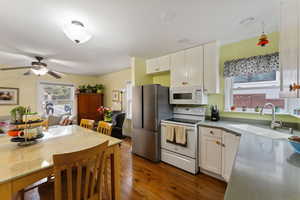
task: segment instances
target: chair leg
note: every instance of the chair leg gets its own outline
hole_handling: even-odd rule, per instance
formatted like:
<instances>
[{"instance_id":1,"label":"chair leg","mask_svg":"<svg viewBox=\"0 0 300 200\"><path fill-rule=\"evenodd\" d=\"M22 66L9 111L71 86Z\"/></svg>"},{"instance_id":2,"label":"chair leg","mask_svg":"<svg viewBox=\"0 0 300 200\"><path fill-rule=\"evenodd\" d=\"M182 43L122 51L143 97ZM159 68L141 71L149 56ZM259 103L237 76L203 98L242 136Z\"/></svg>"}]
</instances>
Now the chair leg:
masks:
<instances>
[{"instance_id":1,"label":"chair leg","mask_svg":"<svg viewBox=\"0 0 300 200\"><path fill-rule=\"evenodd\" d=\"M111 197L109 189L108 178L108 164L109 158L108 158L105 163L104 176L104 183L106 198L107 200L111 200Z\"/></svg>"},{"instance_id":2,"label":"chair leg","mask_svg":"<svg viewBox=\"0 0 300 200\"><path fill-rule=\"evenodd\" d=\"M19 192L20 198L21 200L25 200L25 190L23 189Z\"/></svg>"}]
</instances>

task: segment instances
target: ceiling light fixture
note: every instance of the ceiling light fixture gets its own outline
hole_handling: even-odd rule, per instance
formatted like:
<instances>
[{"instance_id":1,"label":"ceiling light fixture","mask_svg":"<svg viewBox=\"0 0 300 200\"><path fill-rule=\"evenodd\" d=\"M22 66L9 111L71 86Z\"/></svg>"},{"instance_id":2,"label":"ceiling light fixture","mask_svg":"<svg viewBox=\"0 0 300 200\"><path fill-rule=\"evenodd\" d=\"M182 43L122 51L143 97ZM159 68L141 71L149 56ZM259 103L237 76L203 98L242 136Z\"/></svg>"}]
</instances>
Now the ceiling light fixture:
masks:
<instances>
[{"instance_id":1,"label":"ceiling light fixture","mask_svg":"<svg viewBox=\"0 0 300 200\"><path fill-rule=\"evenodd\" d=\"M41 67L38 69L31 69L31 70L34 74L38 76L42 76L47 74L49 70L45 67Z\"/></svg>"},{"instance_id":2,"label":"ceiling light fixture","mask_svg":"<svg viewBox=\"0 0 300 200\"><path fill-rule=\"evenodd\" d=\"M78 44L84 43L91 39L92 35L86 28L83 24L83 23L79 21L74 20L67 24L63 27L63 31L67 37L75 43Z\"/></svg>"}]
</instances>

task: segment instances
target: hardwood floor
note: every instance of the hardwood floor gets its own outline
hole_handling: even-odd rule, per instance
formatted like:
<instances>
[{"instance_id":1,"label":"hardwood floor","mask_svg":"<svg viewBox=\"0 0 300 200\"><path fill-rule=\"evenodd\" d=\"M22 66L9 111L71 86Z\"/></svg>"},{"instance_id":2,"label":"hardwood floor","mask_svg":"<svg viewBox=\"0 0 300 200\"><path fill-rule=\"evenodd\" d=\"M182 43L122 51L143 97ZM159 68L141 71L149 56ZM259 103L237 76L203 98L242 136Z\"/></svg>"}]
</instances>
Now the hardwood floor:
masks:
<instances>
[{"instance_id":1,"label":"hardwood floor","mask_svg":"<svg viewBox=\"0 0 300 200\"><path fill-rule=\"evenodd\" d=\"M226 183L215 179L203 174L193 175L166 164L162 163L156 164L139 157L131 154L131 147L130 140L126 139L122 144L122 174L121 185L122 189L121 194L122 200L138 200L136 199L155 200L223 200L226 187Z\"/></svg>"},{"instance_id":2,"label":"hardwood floor","mask_svg":"<svg viewBox=\"0 0 300 200\"><path fill-rule=\"evenodd\" d=\"M131 154L131 143L130 139L125 139L121 146L122 151L121 158L122 158L121 199L124 200L223 200L226 187L226 183L215 179L203 174L193 175L166 164L162 163L153 163L135 155ZM36 191L35 190L26 194L25 200L39 199Z\"/></svg>"}]
</instances>

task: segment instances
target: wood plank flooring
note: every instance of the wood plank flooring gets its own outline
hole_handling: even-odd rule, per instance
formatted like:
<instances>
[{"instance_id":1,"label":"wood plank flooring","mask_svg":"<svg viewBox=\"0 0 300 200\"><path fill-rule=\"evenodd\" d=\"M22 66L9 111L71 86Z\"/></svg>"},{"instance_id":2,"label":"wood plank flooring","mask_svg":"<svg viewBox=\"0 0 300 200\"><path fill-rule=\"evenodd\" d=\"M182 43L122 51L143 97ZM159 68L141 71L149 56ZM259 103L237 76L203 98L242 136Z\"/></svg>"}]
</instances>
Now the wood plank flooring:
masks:
<instances>
[{"instance_id":1,"label":"wood plank flooring","mask_svg":"<svg viewBox=\"0 0 300 200\"><path fill-rule=\"evenodd\" d=\"M121 172L122 170L121 179L121 199L124 200L223 200L226 187L226 183L215 179L203 174L193 175L166 164L162 163L153 163L135 155L131 154L131 143L130 139L125 139L121 147L122 151L121 153L122 163ZM35 190L25 194L25 200L39 199L37 192Z\"/></svg>"}]
</instances>

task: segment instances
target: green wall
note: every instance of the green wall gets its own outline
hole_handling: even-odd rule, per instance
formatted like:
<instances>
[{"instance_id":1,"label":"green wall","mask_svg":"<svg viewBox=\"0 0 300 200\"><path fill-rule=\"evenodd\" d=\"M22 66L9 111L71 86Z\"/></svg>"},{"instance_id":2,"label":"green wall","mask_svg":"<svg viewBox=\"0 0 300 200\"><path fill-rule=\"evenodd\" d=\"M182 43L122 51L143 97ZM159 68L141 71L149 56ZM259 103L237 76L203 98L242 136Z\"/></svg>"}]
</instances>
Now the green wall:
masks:
<instances>
[{"instance_id":1,"label":"green wall","mask_svg":"<svg viewBox=\"0 0 300 200\"><path fill-rule=\"evenodd\" d=\"M152 80L154 84L160 84L164 86L168 86L169 88L170 84L170 72L165 72L160 74L154 75L152 76Z\"/></svg>"},{"instance_id":2,"label":"green wall","mask_svg":"<svg viewBox=\"0 0 300 200\"><path fill-rule=\"evenodd\" d=\"M257 41L258 41L258 37L252 38L245 40L224 45L220 47L220 78L221 90L220 88L221 93L217 94L209 95L209 104L217 104L221 110L221 116L225 117L240 118L254 119L265 120L270 120L272 116L268 115L260 116L259 114L251 113L240 113L224 112L224 78L223 74L224 64L225 61L235 59L249 57L259 55L267 54L279 51L279 32L274 32L268 35L271 44L266 47L260 47L256 45ZM167 86L170 86L170 73L162 73L164 74L153 75L152 77L153 83L160 84ZM286 115L279 115L278 119L288 122L300 122L299 119L292 116Z\"/></svg>"},{"instance_id":3,"label":"green wall","mask_svg":"<svg viewBox=\"0 0 300 200\"><path fill-rule=\"evenodd\" d=\"M137 86L139 85L152 84L153 80L152 77L146 74L146 60L142 58L132 57L131 60L131 76L132 76L131 78L133 82L133 84Z\"/></svg>"}]
</instances>

